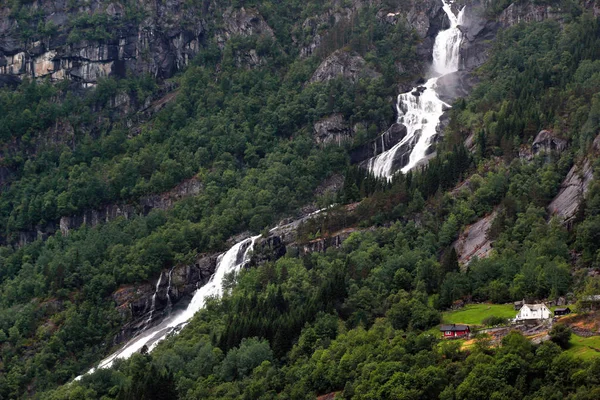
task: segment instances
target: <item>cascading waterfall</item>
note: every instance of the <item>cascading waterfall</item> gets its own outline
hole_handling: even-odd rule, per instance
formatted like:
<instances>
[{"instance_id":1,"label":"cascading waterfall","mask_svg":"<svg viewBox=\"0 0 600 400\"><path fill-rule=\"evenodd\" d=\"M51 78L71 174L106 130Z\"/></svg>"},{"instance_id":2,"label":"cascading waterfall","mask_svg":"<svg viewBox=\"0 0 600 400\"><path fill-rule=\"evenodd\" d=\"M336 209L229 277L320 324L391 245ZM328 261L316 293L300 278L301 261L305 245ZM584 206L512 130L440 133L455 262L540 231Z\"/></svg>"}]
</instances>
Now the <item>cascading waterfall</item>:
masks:
<instances>
[{"instance_id":1,"label":"cascading waterfall","mask_svg":"<svg viewBox=\"0 0 600 400\"><path fill-rule=\"evenodd\" d=\"M172 307L172 301L170 293L171 289L172 276L173 270L175 268L171 268L169 272L168 277L167 294L166 292L167 298L167 310L170 311Z\"/></svg>"},{"instance_id":2,"label":"cascading waterfall","mask_svg":"<svg viewBox=\"0 0 600 400\"><path fill-rule=\"evenodd\" d=\"M459 26L462 22L464 7L456 17L452 11L450 1L442 0L444 10L450 21L450 27L437 35L433 50L433 62L431 68L432 78L428 79L424 85L414 88L409 92L400 94L397 99L396 108L398 117L397 122L405 125L407 129L407 134L401 141L386 151L368 160L367 167L376 176L391 178L396 171L393 166L398 157L404 157L409 152L408 162L400 169L404 174L416 166L419 162L425 158L444 110L450 106L441 100L436 92L437 82L440 76L458 71L460 60L460 46L463 36ZM402 154L397 153L402 149Z\"/></svg>"},{"instance_id":3,"label":"cascading waterfall","mask_svg":"<svg viewBox=\"0 0 600 400\"><path fill-rule=\"evenodd\" d=\"M86 373L91 373L100 368L110 368L116 359L126 359L135 353L139 352L144 348L148 351L152 351L160 341L173 332L177 332L186 325L196 312L203 308L208 298L219 297L223 295L223 281L228 274L237 273L250 261L250 254L254 247L255 241L261 236L259 235L240 241L218 257L216 269L207 284L197 289L186 309L174 313L159 324L144 331L126 344L119 350L100 362L96 368L91 369ZM158 291L162 276L162 272L156 287ZM151 303L154 310L156 292ZM170 285L172 270L169 274L169 289ZM82 379L82 375L75 379Z\"/></svg>"},{"instance_id":4,"label":"cascading waterfall","mask_svg":"<svg viewBox=\"0 0 600 400\"><path fill-rule=\"evenodd\" d=\"M148 318L145 323L144 329L142 330L145 330L152 321L153 316L154 314L156 303L156 299L160 286L162 279L162 271L155 287L155 291L152 297L151 302L150 314Z\"/></svg>"}]
</instances>

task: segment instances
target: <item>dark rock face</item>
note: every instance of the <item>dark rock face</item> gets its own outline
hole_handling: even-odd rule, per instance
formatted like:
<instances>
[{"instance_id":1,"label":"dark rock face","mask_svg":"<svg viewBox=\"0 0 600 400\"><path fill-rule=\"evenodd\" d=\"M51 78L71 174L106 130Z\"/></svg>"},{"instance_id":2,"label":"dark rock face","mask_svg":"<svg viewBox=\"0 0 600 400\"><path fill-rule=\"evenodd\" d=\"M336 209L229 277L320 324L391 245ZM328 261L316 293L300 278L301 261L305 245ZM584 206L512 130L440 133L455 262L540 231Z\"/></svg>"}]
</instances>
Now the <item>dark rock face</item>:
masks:
<instances>
[{"instance_id":1,"label":"dark rock face","mask_svg":"<svg viewBox=\"0 0 600 400\"><path fill-rule=\"evenodd\" d=\"M352 151L350 155L352 164L358 164L380 154L389 149L401 141L407 135L407 128L402 124L394 122L388 130L376 138Z\"/></svg>"},{"instance_id":2,"label":"dark rock face","mask_svg":"<svg viewBox=\"0 0 600 400\"><path fill-rule=\"evenodd\" d=\"M184 1L151 2L147 1L140 2L140 7L145 17L140 23L134 20L126 21L125 10L120 4L94 0L86 8L71 10L64 1L34 2L30 9L43 13L47 22L57 27L58 33L45 40L32 43L21 39L17 34L18 24L9 18L0 28L0 74L22 77L48 77L53 80L61 80L66 79L79 82L84 86L94 85L98 79L111 75L124 76L129 72L135 75L147 73L160 78L167 78L186 65L200 49L205 35L205 22L200 18L195 18L184 26L175 22L184 20ZM77 40L71 31L71 21L81 14L104 15L115 21L124 20L116 36L110 31L110 40Z\"/></svg>"},{"instance_id":3,"label":"dark rock face","mask_svg":"<svg viewBox=\"0 0 600 400\"><path fill-rule=\"evenodd\" d=\"M366 61L360 55L341 50L337 50L324 60L318 67L309 82L323 82L340 77L355 82L361 77L377 78L380 74L366 66Z\"/></svg>"},{"instance_id":4,"label":"dark rock face","mask_svg":"<svg viewBox=\"0 0 600 400\"><path fill-rule=\"evenodd\" d=\"M514 2L502 12L498 19L503 27L508 27L513 26L522 22L539 22L548 19L557 19L562 18L562 14L559 8L547 5L542 5L534 4L530 1L524 2Z\"/></svg>"},{"instance_id":5,"label":"dark rock face","mask_svg":"<svg viewBox=\"0 0 600 400\"><path fill-rule=\"evenodd\" d=\"M568 143L566 139L562 139L555 135L551 131L545 130L541 130L538 134L534 140L532 147L532 151L533 155L541 153L554 153L552 152L560 153L564 151L567 147Z\"/></svg>"},{"instance_id":6,"label":"dark rock face","mask_svg":"<svg viewBox=\"0 0 600 400\"><path fill-rule=\"evenodd\" d=\"M325 145L326 144L336 144L340 145L344 143L352 140L353 135L353 131L352 129L344 118L343 115L338 113L330 116L319 121L314 124L314 135L316 143Z\"/></svg>"},{"instance_id":7,"label":"dark rock face","mask_svg":"<svg viewBox=\"0 0 600 400\"><path fill-rule=\"evenodd\" d=\"M458 240L453 245L458 255L459 263L466 266L475 257L480 259L488 257L492 249L492 241L487 238L487 234L498 212L495 211L464 229L461 233Z\"/></svg>"},{"instance_id":8,"label":"dark rock face","mask_svg":"<svg viewBox=\"0 0 600 400\"><path fill-rule=\"evenodd\" d=\"M56 32L38 41L25 40L19 34L20 28L16 20L10 18L11 10L6 6L0 6L0 86L14 83L16 78L21 79L26 76L36 78L47 77L55 81L67 79L79 83L84 87L94 86L99 79L108 76L120 76L149 74L159 79L171 77L175 72L185 67L202 48L210 30L204 16L215 13L216 5L207 0L191 12L186 0L168 0L159 2L144 0L135 3L137 16L120 4L101 0L90 0L84 7L72 8L63 0L33 1L27 8L30 12L42 14L46 24L51 24L56 28ZM242 8L235 10L229 8L222 14L223 26L213 30L220 47L233 36L265 35L273 37L273 32L256 10ZM107 33L107 39L97 40L73 29L73 21L82 15L103 18L111 25L100 29L114 30ZM256 53L249 55L251 61L260 62Z\"/></svg>"},{"instance_id":9,"label":"dark rock face","mask_svg":"<svg viewBox=\"0 0 600 400\"><path fill-rule=\"evenodd\" d=\"M117 310L123 319L128 321L114 339L114 344L118 344L128 340L149 326L157 323L170 313L173 307L189 301L197 288L206 284L216 268L218 257L217 253L207 255L199 255L194 263L189 265L179 265L170 270L163 270L156 281L133 286L122 287L112 295ZM152 306L154 296L154 309Z\"/></svg>"}]
</instances>

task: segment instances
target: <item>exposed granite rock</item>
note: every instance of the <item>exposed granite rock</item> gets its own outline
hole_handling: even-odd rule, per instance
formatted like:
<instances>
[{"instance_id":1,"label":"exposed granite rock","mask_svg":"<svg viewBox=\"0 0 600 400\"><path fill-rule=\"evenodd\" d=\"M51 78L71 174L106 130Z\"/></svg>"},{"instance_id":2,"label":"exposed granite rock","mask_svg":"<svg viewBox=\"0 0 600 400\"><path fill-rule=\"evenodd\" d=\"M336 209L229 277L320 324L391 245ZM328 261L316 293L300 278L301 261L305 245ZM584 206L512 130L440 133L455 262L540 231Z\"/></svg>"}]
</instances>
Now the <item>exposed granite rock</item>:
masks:
<instances>
[{"instance_id":1,"label":"exposed granite rock","mask_svg":"<svg viewBox=\"0 0 600 400\"><path fill-rule=\"evenodd\" d=\"M342 114L337 113L318 121L314 125L314 135L316 143L321 144L332 144L332 143L340 145L344 143L352 140L353 135L353 131L349 125L345 120Z\"/></svg>"},{"instance_id":2,"label":"exposed granite rock","mask_svg":"<svg viewBox=\"0 0 600 400\"><path fill-rule=\"evenodd\" d=\"M350 80L351 82L355 82L362 77L375 78L381 76L377 72L367 67L365 60L359 55L342 50L337 50L324 60L318 67L310 80L311 83L316 82L323 82L340 77Z\"/></svg>"},{"instance_id":3,"label":"exposed granite rock","mask_svg":"<svg viewBox=\"0 0 600 400\"><path fill-rule=\"evenodd\" d=\"M390 149L402 140L406 136L407 132L406 126L399 123L393 123L390 128L378 137L359 147L353 150L350 155L352 165L353 164L358 164L363 162Z\"/></svg>"},{"instance_id":4,"label":"exposed granite rock","mask_svg":"<svg viewBox=\"0 0 600 400\"><path fill-rule=\"evenodd\" d=\"M447 74L441 77L437 81L436 92L441 100L449 104L458 98L468 96L468 95L476 84L477 80L469 71L458 71L453 73Z\"/></svg>"},{"instance_id":5,"label":"exposed granite rock","mask_svg":"<svg viewBox=\"0 0 600 400\"><path fill-rule=\"evenodd\" d=\"M418 35L422 38L435 38L438 32L450 26L450 23L443 9L441 1L433 0L426 0L424 1L419 1L411 2L411 7L405 15L406 20L410 26L414 28ZM388 17L392 17L392 15L388 13ZM396 16L400 13L394 13Z\"/></svg>"},{"instance_id":6,"label":"exposed granite rock","mask_svg":"<svg viewBox=\"0 0 600 400\"><path fill-rule=\"evenodd\" d=\"M487 233L491 225L497 214L497 212L495 211L473 224L466 227L457 240L453 245L458 255L459 263L463 265L468 265L474 257L485 258L489 255L492 249L492 241L487 238Z\"/></svg>"},{"instance_id":7,"label":"exposed granite rock","mask_svg":"<svg viewBox=\"0 0 600 400\"><path fill-rule=\"evenodd\" d=\"M128 15L129 10L119 3L100 0L91 0L79 7L73 7L63 0L45 1L36 1L25 5L28 12L37 13L56 28L55 32L36 41L26 40L19 35L21 28L11 15L11 9L0 4L0 86L13 84L16 78L21 79L26 76L37 78L46 77L55 81L66 79L77 82L84 87L94 86L99 79L108 76L120 76L149 74L159 79L168 78L186 66L202 48L207 40L209 32L213 32L221 49L232 36L264 35L273 37L273 31L256 10L243 8L238 9L228 8L222 15L222 26L209 26L206 18L210 15L210 20L217 20L214 14L219 10L215 1L205 1L191 10L187 0L168 0L159 2L146 0L136 1L137 15ZM91 15L108 20L111 25L107 27L107 39L97 40L73 30L73 21L81 15ZM260 64L256 50L240 55L240 63Z\"/></svg>"},{"instance_id":8,"label":"exposed granite rock","mask_svg":"<svg viewBox=\"0 0 600 400\"><path fill-rule=\"evenodd\" d=\"M464 38L460 48L461 68L470 71L482 65L488 58L492 42L496 35L500 25L498 22L488 20L484 15L484 7L476 2L474 2L465 6L462 23L460 28L464 34Z\"/></svg>"},{"instance_id":9,"label":"exposed granite rock","mask_svg":"<svg viewBox=\"0 0 600 400\"><path fill-rule=\"evenodd\" d=\"M591 182L593 178L593 174L592 163L587 158L579 165L574 165L571 169L562 183L559 193L552 201L548 207L548 212L552 215L556 216L565 224L569 225L576 215Z\"/></svg>"},{"instance_id":10,"label":"exposed granite rock","mask_svg":"<svg viewBox=\"0 0 600 400\"><path fill-rule=\"evenodd\" d=\"M263 35L273 37L274 35L273 31L256 9L247 9L243 7L239 9L234 9L230 6L223 14L223 19L225 26L225 28L221 37L228 39L236 35L245 37L255 35ZM224 41L220 41L220 44L224 44Z\"/></svg>"},{"instance_id":11,"label":"exposed granite rock","mask_svg":"<svg viewBox=\"0 0 600 400\"><path fill-rule=\"evenodd\" d=\"M534 4L530 1L516 1L509 6L502 12L498 18L503 27L508 27L513 26L522 22L539 22L548 19L558 19L562 17L562 14L559 8L548 5L542 5Z\"/></svg>"},{"instance_id":12,"label":"exposed granite rock","mask_svg":"<svg viewBox=\"0 0 600 400\"><path fill-rule=\"evenodd\" d=\"M298 256L302 256L316 252L323 253L329 248L340 248L345 240L354 232L359 231L357 228L348 228L324 237L320 238L304 243L299 244L297 243L290 244L290 250L293 254L297 254Z\"/></svg>"},{"instance_id":13,"label":"exposed granite rock","mask_svg":"<svg viewBox=\"0 0 600 400\"><path fill-rule=\"evenodd\" d=\"M153 209L158 209L165 210L171 208L175 202L184 198L194 196L199 194L203 187L202 183L196 178L192 178L184 181L168 192L160 194L156 194L144 197L140 199L139 203L143 208L143 213L146 214Z\"/></svg>"},{"instance_id":14,"label":"exposed granite rock","mask_svg":"<svg viewBox=\"0 0 600 400\"><path fill-rule=\"evenodd\" d=\"M560 153L564 151L567 147L568 143L566 139L562 139L555 135L551 131L547 130L541 130L538 134L534 140L531 147L533 155L536 155L540 153L554 153L552 152Z\"/></svg>"}]
</instances>

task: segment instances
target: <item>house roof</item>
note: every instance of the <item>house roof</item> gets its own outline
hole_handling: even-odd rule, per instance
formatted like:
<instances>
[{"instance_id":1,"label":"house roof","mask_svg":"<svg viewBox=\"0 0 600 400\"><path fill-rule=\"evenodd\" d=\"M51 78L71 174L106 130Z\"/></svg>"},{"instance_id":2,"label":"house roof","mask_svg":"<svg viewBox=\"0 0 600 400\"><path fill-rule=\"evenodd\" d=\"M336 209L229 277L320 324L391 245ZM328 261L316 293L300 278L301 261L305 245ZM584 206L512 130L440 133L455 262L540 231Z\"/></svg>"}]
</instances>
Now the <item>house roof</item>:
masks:
<instances>
[{"instance_id":1,"label":"house roof","mask_svg":"<svg viewBox=\"0 0 600 400\"><path fill-rule=\"evenodd\" d=\"M555 312L570 311L570 308L566 307L567 308L557 308L556 307Z\"/></svg>"},{"instance_id":2,"label":"house roof","mask_svg":"<svg viewBox=\"0 0 600 400\"><path fill-rule=\"evenodd\" d=\"M546 307L545 304L541 303L543 304L525 304L522 306L526 306L533 311L541 310L542 308Z\"/></svg>"},{"instance_id":3,"label":"house roof","mask_svg":"<svg viewBox=\"0 0 600 400\"><path fill-rule=\"evenodd\" d=\"M460 325L454 324L450 324L452 325L441 325L440 327L440 331L464 331L469 330L469 326L468 325L464 325L458 324Z\"/></svg>"}]
</instances>

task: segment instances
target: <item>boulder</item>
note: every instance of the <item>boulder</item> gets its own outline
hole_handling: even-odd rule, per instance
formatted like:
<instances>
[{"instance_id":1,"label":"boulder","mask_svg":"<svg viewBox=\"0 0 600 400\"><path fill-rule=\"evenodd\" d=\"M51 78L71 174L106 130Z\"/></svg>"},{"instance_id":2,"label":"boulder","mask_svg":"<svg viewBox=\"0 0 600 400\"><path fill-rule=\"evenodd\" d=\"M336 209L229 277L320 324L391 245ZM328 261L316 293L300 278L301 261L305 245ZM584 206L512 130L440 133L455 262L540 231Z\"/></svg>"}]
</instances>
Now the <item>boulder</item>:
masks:
<instances>
[{"instance_id":1,"label":"boulder","mask_svg":"<svg viewBox=\"0 0 600 400\"><path fill-rule=\"evenodd\" d=\"M551 131L547 130L541 130L538 134L534 140L532 147L532 152L534 156L540 153L554 153L552 152L560 153L564 151L567 147L568 143L566 139L562 139L555 135Z\"/></svg>"}]
</instances>

